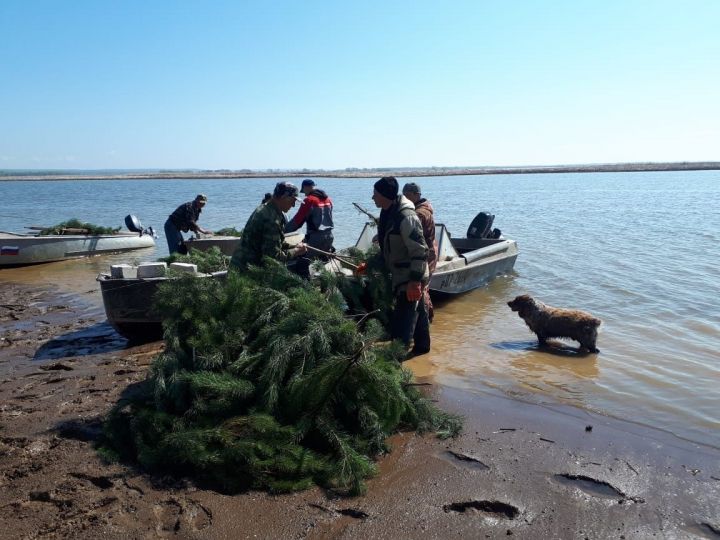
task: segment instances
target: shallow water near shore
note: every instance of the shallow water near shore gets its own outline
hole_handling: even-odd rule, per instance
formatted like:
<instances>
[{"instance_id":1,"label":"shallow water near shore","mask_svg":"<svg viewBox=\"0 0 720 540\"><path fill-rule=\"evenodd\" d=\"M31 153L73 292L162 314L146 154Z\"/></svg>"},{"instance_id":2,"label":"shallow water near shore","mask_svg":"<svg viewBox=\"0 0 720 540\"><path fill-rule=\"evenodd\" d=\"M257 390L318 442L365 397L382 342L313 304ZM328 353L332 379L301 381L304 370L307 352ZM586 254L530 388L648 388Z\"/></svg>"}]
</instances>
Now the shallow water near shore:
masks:
<instances>
[{"instance_id":1,"label":"shallow water near shore","mask_svg":"<svg viewBox=\"0 0 720 540\"><path fill-rule=\"evenodd\" d=\"M558 401L658 428L697 442L720 447L720 280L716 269L720 247L720 172L691 172L509 175L423 178L417 180L435 207L436 221L444 223L455 236L463 236L476 212L487 209L496 215L495 225L519 244L520 253L513 274L496 280L488 287L438 304L432 329L433 351L408 363L418 374L431 376L443 384L475 391L492 389L532 401L549 402ZM107 226L119 226L125 214L132 213L161 233L164 220L175 207L201 191L210 197L200 224L214 230L229 226L241 228L265 191L272 191L273 179L203 180L0 182L5 205L0 212L0 230L21 231L25 225L50 225L73 217ZM557 342L541 351L524 324L506 305L507 300L526 292L551 305L584 309L603 319L597 355L578 353L574 342ZM161 237L155 249L0 271L0 284L11 281L41 286L51 284L81 296L99 308L101 303L95 276L117 262L154 260L168 251ZM371 199L373 179L323 179L318 182L335 201L336 247L352 244L365 221L351 204L357 201L374 211Z\"/></svg>"}]
</instances>

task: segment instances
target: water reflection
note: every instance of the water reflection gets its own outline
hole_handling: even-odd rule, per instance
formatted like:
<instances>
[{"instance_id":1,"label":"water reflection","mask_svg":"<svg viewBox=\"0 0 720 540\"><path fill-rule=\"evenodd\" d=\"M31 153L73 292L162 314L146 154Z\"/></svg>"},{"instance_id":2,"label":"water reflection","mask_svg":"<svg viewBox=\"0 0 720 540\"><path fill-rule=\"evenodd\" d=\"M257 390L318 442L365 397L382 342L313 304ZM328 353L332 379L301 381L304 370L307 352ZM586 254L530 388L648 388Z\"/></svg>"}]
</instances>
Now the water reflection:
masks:
<instances>
[{"instance_id":1,"label":"water reflection","mask_svg":"<svg viewBox=\"0 0 720 540\"><path fill-rule=\"evenodd\" d=\"M433 348L430 354L416 358L406 364L423 377L434 376L442 383L480 391L488 386L498 388L514 395L543 393L576 405L585 405L587 394L592 394L595 381L600 375L598 356L558 340L551 340L541 348L534 335L529 332L524 322L508 308L506 301L520 293L516 275L499 277L485 288L436 302L436 317L432 327Z\"/></svg>"},{"instance_id":2,"label":"water reflection","mask_svg":"<svg viewBox=\"0 0 720 540\"><path fill-rule=\"evenodd\" d=\"M586 405L586 396L591 390L587 387L593 385L595 380L599 377L598 356L594 354L577 356L577 350L561 345L553 347L555 354L547 354L545 350L536 348L526 349L524 354L513 356L510 360L511 373L515 380L521 387L531 391L547 393L576 405Z\"/></svg>"}]
</instances>

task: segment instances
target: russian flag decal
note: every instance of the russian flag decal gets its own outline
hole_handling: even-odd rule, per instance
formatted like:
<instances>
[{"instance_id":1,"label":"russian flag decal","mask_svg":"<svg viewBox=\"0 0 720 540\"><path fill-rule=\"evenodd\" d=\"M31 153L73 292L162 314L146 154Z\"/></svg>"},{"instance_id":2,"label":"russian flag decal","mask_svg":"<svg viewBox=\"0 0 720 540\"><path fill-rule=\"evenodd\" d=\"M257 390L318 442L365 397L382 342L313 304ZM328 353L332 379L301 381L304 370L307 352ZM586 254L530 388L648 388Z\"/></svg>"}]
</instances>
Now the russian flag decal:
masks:
<instances>
[{"instance_id":1,"label":"russian flag decal","mask_svg":"<svg viewBox=\"0 0 720 540\"><path fill-rule=\"evenodd\" d=\"M20 249L18 246L3 246L1 247L0 248L0 256L15 256L19 255Z\"/></svg>"}]
</instances>

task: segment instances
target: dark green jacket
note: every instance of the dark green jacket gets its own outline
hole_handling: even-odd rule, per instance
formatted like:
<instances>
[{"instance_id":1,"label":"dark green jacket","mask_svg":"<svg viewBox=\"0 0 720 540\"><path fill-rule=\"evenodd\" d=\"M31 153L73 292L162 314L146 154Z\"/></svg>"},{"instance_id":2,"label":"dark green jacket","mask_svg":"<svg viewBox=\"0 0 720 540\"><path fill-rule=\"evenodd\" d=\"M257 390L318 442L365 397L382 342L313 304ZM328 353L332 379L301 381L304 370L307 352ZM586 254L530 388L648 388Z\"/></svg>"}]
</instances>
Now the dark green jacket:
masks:
<instances>
[{"instance_id":1,"label":"dark green jacket","mask_svg":"<svg viewBox=\"0 0 720 540\"><path fill-rule=\"evenodd\" d=\"M391 271L393 288L396 292L406 289L408 281L419 281L427 283L429 279L429 275L427 262L428 250L424 239L422 225L415 211L414 204L400 194L394 204L387 210L381 211L378 227L378 238L381 250L386 266Z\"/></svg>"},{"instance_id":2,"label":"dark green jacket","mask_svg":"<svg viewBox=\"0 0 720 540\"><path fill-rule=\"evenodd\" d=\"M295 256L295 249L288 249L283 246L286 219L284 215L271 201L258 207L250 217L243 231L241 243L235 251L231 260L231 266L243 270L249 265L260 265L264 257L270 257L279 261L284 262Z\"/></svg>"}]
</instances>

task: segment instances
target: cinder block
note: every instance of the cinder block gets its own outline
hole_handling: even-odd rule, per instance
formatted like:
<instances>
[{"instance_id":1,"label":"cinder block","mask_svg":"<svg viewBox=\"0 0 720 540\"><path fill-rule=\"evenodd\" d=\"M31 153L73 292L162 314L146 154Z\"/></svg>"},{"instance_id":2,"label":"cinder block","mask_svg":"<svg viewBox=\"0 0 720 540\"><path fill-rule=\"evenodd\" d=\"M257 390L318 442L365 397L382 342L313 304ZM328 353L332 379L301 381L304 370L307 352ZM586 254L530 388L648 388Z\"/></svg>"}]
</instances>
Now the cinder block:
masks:
<instances>
[{"instance_id":1,"label":"cinder block","mask_svg":"<svg viewBox=\"0 0 720 540\"><path fill-rule=\"evenodd\" d=\"M121 264L117 265L111 265L111 278L122 278L126 279L131 278L137 278L137 267L127 264Z\"/></svg>"},{"instance_id":2,"label":"cinder block","mask_svg":"<svg viewBox=\"0 0 720 540\"><path fill-rule=\"evenodd\" d=\"M169 268L178 271L185 272L193 274L197 274L197 265L195 264L176 262L170 264Z\"/></svg>"},{"instance_id":3,"label":"cinder block","mask_svg":"<svg viewBox=\"0 0 720 540\"><path fill-rule=\"evenodd\" d=\"M166 273L167 267L167 263L163 262L156 262L152 263L143 263L137 266L137 278L149 278L164 277Z\"/></svg>"}]
</instances>

